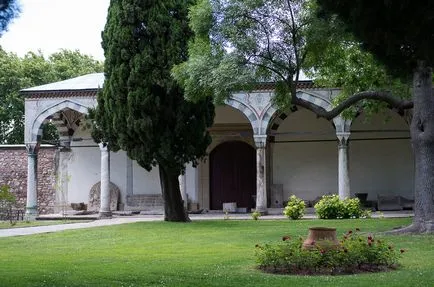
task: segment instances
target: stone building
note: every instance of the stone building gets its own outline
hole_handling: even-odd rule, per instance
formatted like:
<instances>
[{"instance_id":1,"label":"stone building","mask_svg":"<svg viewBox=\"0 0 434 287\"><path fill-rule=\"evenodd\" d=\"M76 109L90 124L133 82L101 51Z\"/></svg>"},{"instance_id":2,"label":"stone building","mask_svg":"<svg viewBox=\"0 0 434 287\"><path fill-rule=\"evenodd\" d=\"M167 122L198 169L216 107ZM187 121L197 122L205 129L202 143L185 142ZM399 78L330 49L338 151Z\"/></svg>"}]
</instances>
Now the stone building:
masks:
<instances>
[{"instance_id":1,"label":"stone building","mask_svg":"<svg viewBox=\"0 0 434 287\"><path fill-rule=\"evenodd\" d=\"M215 123L210 129L213 141L208 150L209 156L197 168L187 165L186 174L180 177L182 196L190 209L222 210L223 203L236 202L237 207L247 210L253 208L263 212L272 207L281 207L286 199L292 194L311 201L324 194L337 193L342 197L353 196L357 193L368 193L368 200L376 200L378 195L398 195L413 198L413 158L410 144L408 123L398 115L390 111L366 120L363 114L352 121L337 117L331 121L317 118L314 113L302 108L280 113L271 103L273 85L265 84L250 92L235 92L225 105L216 107ZM89 108L95 107L97 90L104 84L104 75L98 72L64 81L22 90L22 94L25 98L25 142L28 160L27 201L26 211L29 217L38 214L37 206L38 174L36 166L41 156L41 125L48 120L58 128L60 139L56 169L60 184L56 188L56 205L93 201L90 190L102 189L99 212L102 216L110 214L110 209L133 210L161 210L162 204L158 170L146 171L122 151L115 153L107 151L107 146L95 144L83 122ZM327 110L331 110L331 100L339 93L338 89L314 88L311 81L300 81L297 91L297 96ZM110 208L110 184L117 187L119 193L118 204Z\"/></svg>"}]
</instances>

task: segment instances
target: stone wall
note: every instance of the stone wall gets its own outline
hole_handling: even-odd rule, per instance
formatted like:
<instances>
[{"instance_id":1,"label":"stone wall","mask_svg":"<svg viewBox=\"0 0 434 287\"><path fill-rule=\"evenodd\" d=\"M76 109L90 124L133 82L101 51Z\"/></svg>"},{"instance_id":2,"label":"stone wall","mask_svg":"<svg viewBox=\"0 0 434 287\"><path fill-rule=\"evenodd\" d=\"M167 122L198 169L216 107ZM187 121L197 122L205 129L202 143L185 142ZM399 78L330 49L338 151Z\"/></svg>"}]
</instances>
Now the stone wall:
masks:
<instances>
[{"instance_id":1,"label":"stone wall","mask_svg":"<svg viewBox=\"0 0 434 287\"><path fill-rule=\"evenodd\" d=\"M24 145L0 145L0 185L6 185L10 186L11 190L16 196L18 204L21 208L25 208L26 204L27 184L27 152ZM38 194L38 210L39 214L48 214L54 212L55 199L56 165L56 148L51 146L42 146L39 151L38 156L38 186L37 190Z\"/></svg>"}]
</instances>

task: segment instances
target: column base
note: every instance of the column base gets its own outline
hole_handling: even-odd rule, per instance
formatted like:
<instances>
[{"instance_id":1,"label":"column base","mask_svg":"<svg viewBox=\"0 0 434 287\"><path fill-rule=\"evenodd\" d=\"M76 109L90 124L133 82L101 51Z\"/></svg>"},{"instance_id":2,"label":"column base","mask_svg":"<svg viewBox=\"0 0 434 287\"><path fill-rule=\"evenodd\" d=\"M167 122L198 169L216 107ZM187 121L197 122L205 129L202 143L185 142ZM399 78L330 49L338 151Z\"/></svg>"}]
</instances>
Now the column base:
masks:
<instances>
[{"instance_id":1,"label":"column base","mask_svg":"<svg viewBox=\"0 0 434 287\"><path fill-rule=\"evenodd\" d=\"M27 221L35 221L38 215L38 212L36 207L26 207L26 211L24 216L24 220Z\"/></svg>"},{"instance_id":2,"label":"column base","mask_svg":"<svg viewBox=\"0 0 434 287\"><path fill-rule=\"evenodd\" d=\"M105 219L112 218L112 213L111 211L107 211L101 212L100 210L98 217L100 219Z\"/></svg>"},{"instance_id":3,"label":"column base","mask_svg":"<svg viewBox=\"0 0 434 287\"><path fill-rule=\"evenodd\" d=\"M258 209L259 208L255 209L255 211L260 213L262 215L267 215L268 214L268 210L266 208L264 209L260 208Z\"/></svg>"}]
</instances>

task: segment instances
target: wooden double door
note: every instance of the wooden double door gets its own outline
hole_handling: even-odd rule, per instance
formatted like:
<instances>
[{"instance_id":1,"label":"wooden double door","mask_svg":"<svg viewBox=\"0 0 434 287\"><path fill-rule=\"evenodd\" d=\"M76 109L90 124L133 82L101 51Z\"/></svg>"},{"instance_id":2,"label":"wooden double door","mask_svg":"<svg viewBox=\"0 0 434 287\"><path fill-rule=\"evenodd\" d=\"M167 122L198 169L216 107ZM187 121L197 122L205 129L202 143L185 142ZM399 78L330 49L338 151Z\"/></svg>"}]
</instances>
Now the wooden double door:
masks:
<instances>
[{"instance_id":1,"label":"wooden double door","mask_svg":"<svg viewBox=\"0 0 434 287\"><path fill-rule=\"evenodd\" d=\"M243 207L252 208L256 205L254 199L256 195L256 152L254 148L245 142L237 141L230 141L219 145L210 153L210 208L214 210L221 210L223 202L236 202L238 207Z\"/></svg>"}]
</instances>

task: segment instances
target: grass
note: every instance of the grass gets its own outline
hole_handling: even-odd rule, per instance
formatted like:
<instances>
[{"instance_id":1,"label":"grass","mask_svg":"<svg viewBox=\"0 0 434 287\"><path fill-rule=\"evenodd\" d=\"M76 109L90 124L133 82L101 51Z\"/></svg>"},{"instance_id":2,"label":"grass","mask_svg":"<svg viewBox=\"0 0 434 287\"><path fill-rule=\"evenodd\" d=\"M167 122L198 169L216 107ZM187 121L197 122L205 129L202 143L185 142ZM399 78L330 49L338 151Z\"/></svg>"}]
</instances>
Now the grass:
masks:
<instances>
[{"instance_id":1,"label":"grass","mask_svg":"<svg viewBox=\"0 0 434 287\"><path fill-rule=\"evenodd\" d=\"M45 226L50 225L65 224L83 222L88 222L91 220L85 221L87 220L79 220L81 221L73 220L38 220L36 221L15 221L13 225L8 221L0 221L0 229L20 228L24 227Z\"/></svg>"},{"instance_id":2,"label":"grass","mask_svg":"<svg viewBox=\"0 0 434 287\"><path fill-rule=\"evenodd\" d=\"M379 232L410 223L411 219L361 219L359 220L277 220L241 221L233 220L211 221L197 221L187 224L160 222L145 222L29 236L0 238L0 286L256 286L431 286L434 281L434 236L426 235L387 236L387 240L399 248L407 249L401 260L402 266L399 270L385 273L375 273L344 276L287 276L262 273L255 268L254 244L281 240L282 235L306 236L308 227L317 226L336 227L339 234L358 227L363 231Z\"/></svg>"}]
</instances>

